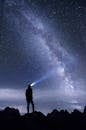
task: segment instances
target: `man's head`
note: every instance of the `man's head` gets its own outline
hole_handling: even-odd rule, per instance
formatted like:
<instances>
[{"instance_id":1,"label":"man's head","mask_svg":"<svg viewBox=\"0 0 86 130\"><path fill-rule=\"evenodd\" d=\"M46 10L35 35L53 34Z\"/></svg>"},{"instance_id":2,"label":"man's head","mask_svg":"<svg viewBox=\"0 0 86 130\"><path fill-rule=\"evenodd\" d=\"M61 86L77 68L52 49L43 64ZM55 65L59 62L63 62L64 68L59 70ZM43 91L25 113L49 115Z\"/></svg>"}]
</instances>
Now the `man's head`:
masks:
<instances>
[{"instance_id":1,"label":"man's head","mask_svg":"<svg viewBox=\"0 0 86 130\"><path fill-rule=\"evenodd\" d=\"M28 84L28 88L31 88L31 86L32 85Z\"/></svg>"}]
</instances>

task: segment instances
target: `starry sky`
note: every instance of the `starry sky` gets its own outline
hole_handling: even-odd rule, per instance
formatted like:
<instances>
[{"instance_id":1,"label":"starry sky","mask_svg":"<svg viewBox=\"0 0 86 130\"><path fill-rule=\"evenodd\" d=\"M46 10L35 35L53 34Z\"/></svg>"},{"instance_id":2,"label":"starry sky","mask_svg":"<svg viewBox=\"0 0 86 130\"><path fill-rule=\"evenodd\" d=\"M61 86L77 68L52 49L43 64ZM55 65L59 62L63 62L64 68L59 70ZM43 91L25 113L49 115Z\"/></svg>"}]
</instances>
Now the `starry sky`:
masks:
<instances>
[{"instance_id":1,"label":"starry sky","mask_svg":"<svg viewBox=\"0 0 86 130\"><path fill-rule=\"evenodd\" d=\"M82 111L86 103L86 43L86 2L82 0L1 0L0 3L0 107L1 109L7 106L16 107L14 108L19 108L20 112L22 113L26 112L25 89L26 90L28 83L33 83L33 91L35 107L36 110L39 110L45 113L52 111L53 108L62 109L66 109L71 112L74 109L78 109Z\"/></svg>"}]
</instances>

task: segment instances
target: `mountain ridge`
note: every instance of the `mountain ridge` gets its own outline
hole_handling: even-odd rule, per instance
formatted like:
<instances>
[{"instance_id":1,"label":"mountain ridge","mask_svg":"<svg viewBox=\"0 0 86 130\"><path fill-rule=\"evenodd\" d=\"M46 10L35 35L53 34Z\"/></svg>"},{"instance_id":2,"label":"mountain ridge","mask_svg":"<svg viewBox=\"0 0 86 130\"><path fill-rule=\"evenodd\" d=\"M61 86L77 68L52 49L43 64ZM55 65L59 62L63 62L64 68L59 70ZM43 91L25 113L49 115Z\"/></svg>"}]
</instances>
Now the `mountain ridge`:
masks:
<instances>
[{"instance_id":1,"label":"mountain ridge","mask_svg":"<svg viewBox=\"0 0 86 130\"><path fill-rule=\"evenodd\" d=\"M75 109L74 111L70 113L66 110L63 110L59 111L56 109L55 109L50 113L49 113L46 115L45 115L39 111L40 112L35 111L34 113L26 113L23 115L20 114L19 110L14 108L7 107L3 110L0 110L0 129L4 130L8 129L6 130L15 130L13 129L20 130L18 129L25 130L35 130L33 129L42 130L48 130L46 129L55 130L65 130L63 129L70 130L68 129L73 130L74 129L81 130L86 130L86 106L84 109L83 113Z\"/></svg>"}]
</instances>

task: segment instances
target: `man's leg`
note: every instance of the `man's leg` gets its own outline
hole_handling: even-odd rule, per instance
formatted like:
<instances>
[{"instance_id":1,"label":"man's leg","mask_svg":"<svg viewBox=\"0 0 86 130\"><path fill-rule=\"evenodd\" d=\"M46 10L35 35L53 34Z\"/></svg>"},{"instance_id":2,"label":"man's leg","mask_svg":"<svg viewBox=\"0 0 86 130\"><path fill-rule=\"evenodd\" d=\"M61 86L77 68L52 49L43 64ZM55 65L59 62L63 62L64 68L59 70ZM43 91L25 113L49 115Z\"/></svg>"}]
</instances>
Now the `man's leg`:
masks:
<instances>
[{"instance_id":1,"label":"man's leg","mask_svg":"<svg viewBox=\"0 0 86 130\"><path fill-rule=\"evenodd\" d=\"M27 111L29 114L29 107L30 103L28 101L27 106Z\"/></svg>"},{"instance_id":2,"label":"man's leg","mask_svg":"<svg viewBox=\"0 0 86 130\"><path fill-rule=\"evenodd\" d=\"M32 107L33 113L34 111L34 105L33 101L31 101Z\"/></svg>"}]
</instances>

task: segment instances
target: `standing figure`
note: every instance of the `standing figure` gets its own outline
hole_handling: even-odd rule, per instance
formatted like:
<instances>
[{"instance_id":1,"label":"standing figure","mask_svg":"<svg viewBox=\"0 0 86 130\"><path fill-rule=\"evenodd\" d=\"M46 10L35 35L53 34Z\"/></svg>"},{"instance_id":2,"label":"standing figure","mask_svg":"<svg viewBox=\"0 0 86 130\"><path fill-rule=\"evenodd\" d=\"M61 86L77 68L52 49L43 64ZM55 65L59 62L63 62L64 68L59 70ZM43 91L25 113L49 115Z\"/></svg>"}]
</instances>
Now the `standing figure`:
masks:
<instances>
[{"instance_id":1,"label":"standing figure","mask_svg":"<svg viewBox=\"0 0 86 130\"><path fill-rule=\"evenodd\" d=\"M30 103L32 105L32 109L34 113L34 107L33 98L33 94L32 90L31 85L28 85L28 88L26 90L26 96L27 106L27 110L28 114L29 112Z\"/></svg>"}]
</instances>

